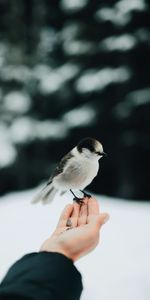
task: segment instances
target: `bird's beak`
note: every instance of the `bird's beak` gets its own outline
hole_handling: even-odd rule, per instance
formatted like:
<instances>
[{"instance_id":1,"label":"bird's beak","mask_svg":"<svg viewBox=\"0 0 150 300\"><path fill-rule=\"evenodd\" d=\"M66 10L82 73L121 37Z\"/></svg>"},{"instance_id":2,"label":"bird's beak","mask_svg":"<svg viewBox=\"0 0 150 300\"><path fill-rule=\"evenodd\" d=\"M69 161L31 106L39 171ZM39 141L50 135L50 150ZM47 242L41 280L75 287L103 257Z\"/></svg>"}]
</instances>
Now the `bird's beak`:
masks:
<instances>
[{"instance_id":1,"label":"bird's beak","mask_svg":"<svg viewBox=\"0 0 150 300\"><path fill-rule=\"evenodd\" d=\"M107 153L103 152L99 154L103 156L103 157L107 157Z\"/></svg>"},{"instance_id":2,"label":"bird's beak","mask_svg":"<svg viewBox=\"0 0 150 300\"><path fill-rule=\"evenodd\" d=\"M100 156L107 157L107 153L98 151L98 152L95 153L98 154Z\"/></svg>"}]
</instances>

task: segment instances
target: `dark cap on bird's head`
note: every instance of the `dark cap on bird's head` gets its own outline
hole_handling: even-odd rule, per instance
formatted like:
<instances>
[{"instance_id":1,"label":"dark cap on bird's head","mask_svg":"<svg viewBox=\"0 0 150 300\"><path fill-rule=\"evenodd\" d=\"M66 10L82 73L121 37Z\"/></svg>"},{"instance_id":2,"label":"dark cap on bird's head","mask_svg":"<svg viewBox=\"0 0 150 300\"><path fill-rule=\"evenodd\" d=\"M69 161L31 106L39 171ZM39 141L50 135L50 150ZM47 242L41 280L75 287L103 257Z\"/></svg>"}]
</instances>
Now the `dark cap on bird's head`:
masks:
<instances>
[{"instance_id":1,"label":"dark cap on bird's head","mask_svg":"<svg viewBox=\"0 0 150 300\"><path fill-rule=\"evenodd\" d=\"M101 143L97 140L93 138L88 137L83 139L77 144L77 148L80 153L84 150L82 149L87 149L91 152L96 153L98 155L102 156L106 156L107 154L103 151L103 147Z\"/></svg>"}]
</instances>

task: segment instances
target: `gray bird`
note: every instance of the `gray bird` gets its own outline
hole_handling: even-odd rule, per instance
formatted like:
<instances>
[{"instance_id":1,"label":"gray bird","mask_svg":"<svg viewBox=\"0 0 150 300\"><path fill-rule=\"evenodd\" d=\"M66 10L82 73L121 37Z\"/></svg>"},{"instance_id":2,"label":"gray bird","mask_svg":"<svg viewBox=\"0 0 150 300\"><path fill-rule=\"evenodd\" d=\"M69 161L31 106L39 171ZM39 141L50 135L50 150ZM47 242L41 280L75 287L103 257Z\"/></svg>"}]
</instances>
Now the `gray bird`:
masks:
<instances>
[{"instance_id":1,"label":"gray bird","mask_svg":"<svg viewBox=\"0 0 150 300\"><path fill-rule=\"evenodd\" d=\"M62 158L51 176L48 181L46 185L38 195L33 199L33 203L40 201L44 203L48 203L54 198L55 194L59 191L63 194L68 190L70 190L74 197L74 200L79 203L82 203L83 199L76 196L72 190L80 190L86 196L91 197L84 190L92 181L97 174L99 169L99 159L107 155L103 150L102 144L96 139L87 137L83 139L67 154Z\"/></svg>"}]
</instances>

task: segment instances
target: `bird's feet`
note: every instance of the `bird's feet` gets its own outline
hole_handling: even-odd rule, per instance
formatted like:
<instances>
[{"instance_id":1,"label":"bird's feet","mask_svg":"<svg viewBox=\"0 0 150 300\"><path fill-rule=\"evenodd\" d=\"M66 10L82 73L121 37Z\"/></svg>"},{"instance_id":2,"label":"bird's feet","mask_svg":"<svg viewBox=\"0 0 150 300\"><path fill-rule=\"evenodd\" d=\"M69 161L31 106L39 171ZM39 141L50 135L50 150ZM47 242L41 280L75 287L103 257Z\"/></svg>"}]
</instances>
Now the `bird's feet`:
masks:
<instances>
[{"instance_id":1,"label":"bird's feet","mask_svg":"<svg viewBox=\"0 0 150 300\"><path fill-rule=\"evenodd\" d=\"M74 201L80 205L83 205L84 203L84 198L80 198L76 196L73 198L73 202Z\"/></svg>"},{"instance_id":2,"label":"bird's feet","mask_svg":"<svg viewBox=\"0 0 150 300\"><path fill-rule=\"evenodd\" d=\"M85 190L79 190L83 193L84 197L91 198L92 196L84 191Z\"/></svg>"},{"instance_id":3,"label":"bird's feet","mask_svg":"<svg viewBox=\"0 0 150 300\"><path fill-rule=\"evenodd\" d=\"M86 197L91 198L91 196L92 195L88 194L82 190L79 190L83 193L84 197L83 198L77 197L71 189L70 190L70 191L73 195L74 196L73 201L74 201L80 205L84 204L84 198Z\"/></svg>"},{"instance_id":4,"label":"bird's feet","mask_svg":"<svg viewBox=\"0 0 150 300\"><path fill-rule=\"evenodd\" d=\"M70 190L70 191L73 195L74 196L73 201L74 201L80 205L84 204L84 198L77 197L71 189Z\"/></svg>"}]
</instances>

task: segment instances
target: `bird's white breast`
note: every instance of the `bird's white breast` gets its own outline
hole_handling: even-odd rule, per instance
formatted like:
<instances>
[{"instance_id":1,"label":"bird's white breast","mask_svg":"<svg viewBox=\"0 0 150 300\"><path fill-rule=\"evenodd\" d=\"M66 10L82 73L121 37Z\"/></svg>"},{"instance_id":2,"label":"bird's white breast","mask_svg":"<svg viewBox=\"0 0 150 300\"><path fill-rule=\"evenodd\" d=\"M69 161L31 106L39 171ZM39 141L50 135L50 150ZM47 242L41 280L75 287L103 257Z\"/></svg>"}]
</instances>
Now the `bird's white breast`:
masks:
<instances>
[{"instance_id":1,"label":"bird's white breast","mask_svg":"<svg viewBox=\"0 0 150 300\"><path fill-rule=\"evenodd\" d=\"M90 160L89 158L81 157L73 157L64 169L63 173L61 174L56 178L55 177L54 186L60 189L83 189L88 185L90 184L93 179L97 174L99 168L99 164L97 160Z\"/></svg>"},{"instance_id":2,"label":"bird's white breast","mask_svg":"<svg viewBox=\"0 0 150 300\"><path fill-rule=\"evenodd\" d=\"M97 174L99 166L99 165L98 161L92 161L86 158L82 159L81 158L81 162L79 162L80 166L80 176L79 176L81 181L82 181L82 183L80 182L82 185L81 189L83 189L92 182L92 181ZM82 180L81 179L82 177Z\"/></svg>"}]
</instances>

